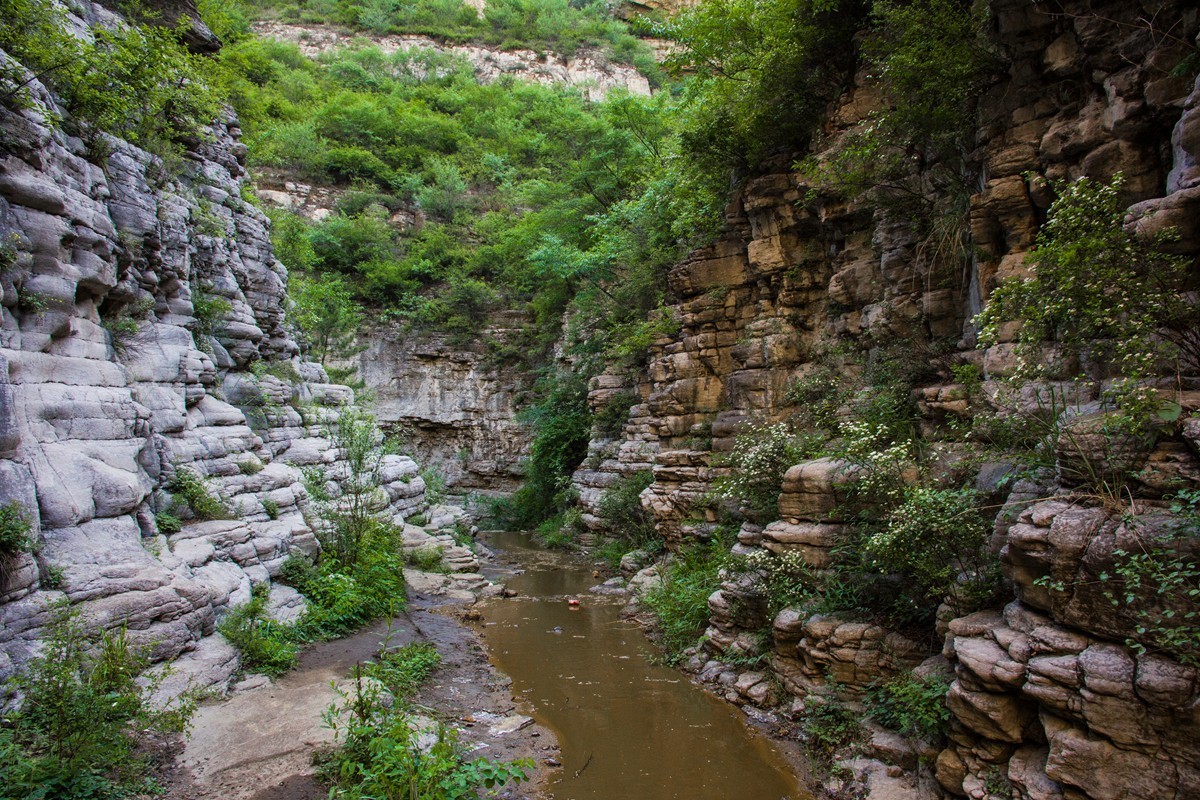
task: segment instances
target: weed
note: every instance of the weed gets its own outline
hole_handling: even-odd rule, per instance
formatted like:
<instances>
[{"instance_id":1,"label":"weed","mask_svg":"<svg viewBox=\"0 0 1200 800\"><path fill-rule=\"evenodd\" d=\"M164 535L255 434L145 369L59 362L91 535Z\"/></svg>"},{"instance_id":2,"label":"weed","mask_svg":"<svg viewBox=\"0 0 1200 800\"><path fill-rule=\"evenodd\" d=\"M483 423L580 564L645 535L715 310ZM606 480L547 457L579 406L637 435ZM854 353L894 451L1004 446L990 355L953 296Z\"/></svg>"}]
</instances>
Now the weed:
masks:
<instances>
[{"instance_id":1,"label":"weed","mask_svg":"<svg viewBox=\"0 0 1200 800\"><path fill-rule=\"evenodd\" d=\"M905 672L891 679L868 688L866 699L869 715L883 725L907 735L919 736L934 741L939 741L945 735L952 714L946 704L946 696L951 680L949 676L941 675L919 677L910 672Z\"/></svg>"},{"instance_id":2,"label":"weed","mask_svg":"<svg viewBox=\"0 0 1200 800\"><path fill-rule=\"evenodd\" d=\"M18 709L6 715L0 728L0 785L6 790L3 796L31 800L100 800L131 795L145 787L149 764L138 745L145 737L184 731L195 702L187 697L166 710L155 709L148 699L161 683L162 675L148 680L141 676L149 663L148 652L131 646L124 629L95 634L87 629L78 612L65 602L55 605L43 638L43 649L9 685L22 699Z\"/></svg>"},{"instance_id":3,"label":"weed","mask_svg":"<svg viewBox=\"0 0 1200 800\"><path fill-rule=\"evenodd\" d=\"M820 703L813 702L815 698L811 698L803 716L801 722L809 752L825 763L830 762L837 751L855 741L861 735L857 717L848 707L834 696L829 696Z\"/></svg>"},{"instance_id":4,"label":"weed","mask_svg":"<svg viewBox=\"0 0 1200 800\"><path fill-rule=\"evenodd\" d=\"M262 462L255 458L250 458L238 462L237 465L239 473L246 476L254 475L260 472L265 468Z\"/></svg>"},{"instance_id":5,"label":"weed","mask_svg":"<svg viewBox=\"0 0 1200 800\"><path fill-rule=\"evenodd\" d=\"M426 679L437 669L441 662L441 656L431 642L415 642L394 650L384 650L375 663L368 666L368 675L381 681L390 693L397 699L409 699Z\"/></svg>"},{"instance_id":6,"label":"weed","mask_svg":"<svg viewBox=\"0 0 1200 800\"><path fill-rule=\"evenodd\" d=\"M155 521L158 531L163 534L169 536L180 532L182 528L182 522L179 517L168 512L163 511L155 514Z\"/></svg>"},{"instance_id":7,"label":"weed","mask_svg":"<svg viewBox=\"0 0 1200 800\"><path fill-rule=\"evenodd\" d=\"M418 571L427 572L448 572L447 567L443 564L442 550L435 546L414 549L405 554L405 563Z\"/></svg>"},{"instance_id":8,"label":"weed","mask_svg":"<svg viewBox=\"0 0 1200 800\"><path fill-rule=\"evenodd\" d=\"M382 657L381 666L355 669L353 690L339 692L341 699L324 712L325 725L334 731L335 749L321 760L317 774L331 786L330 796L345 800L367 800L371 798L436 798L440 800L462 800L479 797L479 790L527 780L534 763L528 760L501 762L480 758L468 760L454 730L437 723L437 736L432 744L424 743L423 731L404 698L436 665L436 654L422 645ZM392 678L400 691L392 702L385 699L383 686ZM368 679L378 674L378 682Z\"/></svg>"},{"instance_id":9,"label":"weed","mask_svg":"<svg viewBox=\"0 0 1200 800\"><path fill-rule=\"evenodd\" d=\"M679 552L674 562L662 568L663 574L662 585L647 592L642 600L655 617L657 630L667 663L674 664L681 660L686 649L694 645L707 625L709 616L708 598L720 585L720 571L730 558L728 552L733 534L732 530L726 529L715 535L709 543L698 543Z\"/></svg>"},{"instance_id":10,"label":"weed","mask_svg":"<svg viewBox=\"0 0 1200 800\"><path fill-rule=\"evenodd\" d=\"M278 519L280 511L280 508L277 502L269 498L264 498L261 503L265 514L272 520Z\"/></svg>"},{"instance_id":11,"label":"weed","mask_svg":"<svg viewBox=\"0 0 1200 800\"><path fill-rule=\"evenodd\" d=\"M187 468L179 467L166 487L174 494L176 499L182 500L187 509L197 518L203 520L230 519L236 518L234 512L224 500L211 494L204 478Z\"/></svg>"},{"instance_id":12,"label":"weed","mask_svg":"<svg viewBox=\"0 0 1200 800\"><path fill-rule=\"evenodd\" d=\"M25 510L19 502L11 500L8 504L0 505L0 557L28 551L32 546L30 534L32 528Z\"/></svg>"},{"instance_id":13,"label":"weed","mask_svg":"<svg viewBox=\"0 0 1200 800\"><path fill-rule=\"evenodd\" d=\"M220 632L242 652L242 668L275 677L291 669L297 661L299 648L291 628L269 619L266 614L268 591L266 585L261 585L254 587L251 601L230 611L222 620L219 626Z\"/></svg>"}]
</instances>

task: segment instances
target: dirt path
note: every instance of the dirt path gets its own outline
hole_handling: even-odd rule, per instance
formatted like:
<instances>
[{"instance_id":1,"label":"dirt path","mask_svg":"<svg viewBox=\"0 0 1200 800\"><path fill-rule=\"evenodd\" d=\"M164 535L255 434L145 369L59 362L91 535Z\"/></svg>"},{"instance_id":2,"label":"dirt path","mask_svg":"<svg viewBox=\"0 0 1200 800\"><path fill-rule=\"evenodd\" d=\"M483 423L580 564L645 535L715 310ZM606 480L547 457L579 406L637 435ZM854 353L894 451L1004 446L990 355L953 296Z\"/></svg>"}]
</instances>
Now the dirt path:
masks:
<instances>
[{"instance_id":1,"label":"dirt path","mask_svg":"<svg viewBox=\"0 0 1200 800\"><path fill-rule=\"evenodd\" d=\"M170 783L167 800L322 800L328 793L313 779L312 752L332 739L332 732L322 726L322 714L337 698L333 684L345 682L356 664L373 658L389 636L388 623L380 622L349 637L309 648L301 657L298 667L273 683L233 693L228 699L202 706L195 716L193 731L177 763L178 768ZM391 621L390 646L400 646L420 639L434 643L443 659L442 665L416 699L425 712L459 728L461 738L473 755L502 760L532 757L539 766L535 782L503 792L502 797L539 797L537 788L548 769L543 763L558 753L553 733L516 714L508 679L493 670L475 633L455 617L472 613L460 605L441 605L436 597L410 596L410 612Z\"/></svg>"}]
</instances>

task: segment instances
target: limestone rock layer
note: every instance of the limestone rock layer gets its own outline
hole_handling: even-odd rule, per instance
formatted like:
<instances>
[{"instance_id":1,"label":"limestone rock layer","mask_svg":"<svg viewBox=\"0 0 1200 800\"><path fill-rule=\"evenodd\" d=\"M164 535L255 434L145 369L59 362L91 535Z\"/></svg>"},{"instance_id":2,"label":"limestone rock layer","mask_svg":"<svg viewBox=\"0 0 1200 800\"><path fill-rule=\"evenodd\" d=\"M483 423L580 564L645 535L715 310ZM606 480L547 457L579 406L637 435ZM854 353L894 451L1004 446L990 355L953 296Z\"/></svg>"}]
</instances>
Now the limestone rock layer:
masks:
<instances>
[{"instance_id":1,"label":"limestone rock layer","mask_svg":"<svg viewBox=\"0 0 1200 800\"><path fill-rule=\"evenodd\" d=\"M121 139L101 134L90 144L68 134L48 116L61 111L40 83L29 81L34 102L48 111L0 109L0 446L0 505L12 505L32 526L33 551L6 556L0 567L0 682L30 657L57 601L79 604L92 626L127 627L133 641L153 645L156 659L180 659L181 674L219 688L237 666L229 646L208 638L222 612L249 599L252 587L266 586L277 614L295 616L303 598L273 580L288 556L318 550L299 468L323 465L336 480L340 454L325 434L339 407L353 401L349 389L328 384L322 370L299 359L299 348L285 326L287 270L273 256L265 213L244 199L246 149L235 117L220 120L188 148L178 169ZM385 466L389 511L402 517L424 506L424 485L412 460L393 455ZM224 508L207 522L173 504L165 488L181 475L188 476ZM85 2L78 24L100 13Z\"/></svg>"}]
</instances>

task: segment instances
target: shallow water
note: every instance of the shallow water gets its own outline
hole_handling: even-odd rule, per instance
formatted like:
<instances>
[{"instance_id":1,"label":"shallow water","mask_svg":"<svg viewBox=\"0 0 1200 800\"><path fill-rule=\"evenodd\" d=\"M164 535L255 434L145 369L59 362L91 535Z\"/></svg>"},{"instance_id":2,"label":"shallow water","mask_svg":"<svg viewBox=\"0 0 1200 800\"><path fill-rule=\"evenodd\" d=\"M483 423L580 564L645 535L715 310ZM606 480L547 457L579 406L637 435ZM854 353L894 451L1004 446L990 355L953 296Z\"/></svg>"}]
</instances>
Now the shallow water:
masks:
<instances>
[{"instance_id":1,"label":"shallow water","mask_svg":"<svg viewBox=\"0 0 1200 800\"><path fill-rule=\"evenodd\" d=\"M640 628L619 618L623 598L614 600L590 594L587 589L597 583L590 564L566 554L543 550L527 534L493 534L489 544L516 561L525 571L506 580L521 598L486 604L484 634L493 663L513 679L512 691L538 721L557 732L563 767L550 789L555 800L667 800L674 797L690 800L812 800L800 787L784 757L770 741L748 727L737 708L710 696L677 671L650 662L651 648ZM579 595L581 606L572 611L564 595Z\"/></svg>"}]
</instances>

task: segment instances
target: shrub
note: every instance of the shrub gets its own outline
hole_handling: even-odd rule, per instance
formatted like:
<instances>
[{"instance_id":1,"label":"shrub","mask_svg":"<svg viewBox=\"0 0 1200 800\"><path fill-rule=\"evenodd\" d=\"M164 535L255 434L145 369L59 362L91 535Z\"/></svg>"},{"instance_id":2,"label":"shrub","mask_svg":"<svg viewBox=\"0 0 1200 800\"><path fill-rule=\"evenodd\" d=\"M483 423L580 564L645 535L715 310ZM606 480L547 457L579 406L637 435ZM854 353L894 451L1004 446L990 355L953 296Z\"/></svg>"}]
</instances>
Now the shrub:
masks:
<instances>
[{"instance_id":1,"label":"shrub","mask_svg":"<svg viewBox=\"0 0 1200 800\"><path fill-rule=\"evenodd\" d=\"M387 527L375 528L362 542L357 563L352 566L342 564L331 558L323 558L316 575L299 588L310 601L307 612L298 625L297 638L303 641L325 640L344 635L378 618L397 614L405 606L405 585L403 577L403 560L397 553L395 530Z\"/></svg>"},{"instance_id":2,"label":"shrub","mask_svg":"<svg viewBox=\"0 0 1200 800\"><path fill-rule=\"evenodd\" d=\"M656 633L663 648L665 662L676 665L683 657L685 650L695 645L709 621L708 597L721 585L720 570L727 563L732 531L727 531L707 543L698 543L679 552L675 561L662 568L663 585L648 591L641 599L656 619Z\"/></svg>"},{"instance_id":3,"label":"shrub","mask_svg":"<svg viewBox=\"0 0 1200 800\"><path fill-rule=\"evenodd\" d=\"M262 506L265 514L272 520L278 519L280 509L278 503L270 498L262 499Z\"/></svg>"},{"instance_id":4,"label":"shrub","mask_svg":"<svg viewBox=\"0 0 1200 800\"><path fill-rule=\"evenodd\" d=\"M597 506L598 513L605 521L609 530L628 546L637 546L653 538L655 531L653 516L642 506L640 494L654 482L653 473L649 470L645 470L620 477L602 494Z\"/></svg>"},{"instance_id":5,"label":"shrub","mask_svg":"<svg viewBox=\"0 0 1200 800\"><path fill-rule=\"evenodd\" d=\"M538 381L542 399L523 416L525 423L533 425L535 431L526 468L526 484L513 495L509 504L499 510L504 522L515 529L529 529L567 508L574 500L570 485L570 476L586 456L591 427L591 415L587 402L588 374L561 372L548 375Z\"/></svg>"},{"instance_id":6,"label":"shrub","mask_svg":"<svg viewBox=\"0 0 1200 800\"><path fill-rule=\"evenodd\" d=\"M328 427L326 435L339 450L342 472L338 475L336 496L330 494L324 469L306 470L304 474L305 488L325 523L317 532L325 554L343 568L352 568L357 564L367 538L386 539L390 534L390 527L379 518L378 510L386 505L386 495L380 485L380 469L389 449L372 416L356 408L348 407L340 412L336 425Z\"/></svg>"},{"instance_id":7,"label":"shrub","mask_svg":"<svg viewBox=\"0 0 1200 800\"><path fill-rule=\"evenodd\" d=\"M766 595L769 615L774 618L782 609L798 607L820 593L823 584L799 553L791 552L780 555L761 549L749 555L746 567L761 571L763 578L759 585Z\"/></svg>"},{"instance_id":8,"label":"shrub","mask_svg":"<svg viewBox=\"0 0 1200 800\"><path fill-rule=\"evenodd\" d=\"M110 132L161 155L176 149L174 142L197 134L217 117L220 107L215 66L211 60L188 51L178 30L133 22L116 29L94 26L90 42L74 35L61 10L48 0L5 0L0 7L5 23L0 29L0 47L54 91L73 122L92 141L97 130ZM23 71L7 68L0 72L0 101L11 108L32 105Z\"/></svg>"},{"instance_id":9,"label":"shrub","mask_svg":"<svg viewBox=\"0 0 1200 800\"><path fill-rule=\"evenodd\" d=\"M768 154L804 144L825 103L840 87L845 71L852 67L855 50L852 39L865 17L866 2L829 3L818 0L772 0L763 3L740 0L711 0L686 9L655 28L655 32L680 43L666 63L675 72L692 71L695 75L687 86L688 104L682 134L684 147L711 172L732 166L742 169L756 166Z\"/></svg>"},{"instance_id":10,"label":"shrub","mask_svg":"<svg viewBox=\"0 0 1200 800\"><path fill-rule=\"evenodd\" d=\"M900 574L911 588L913 598L935 604L952 594L961 576L975 577L985 563L994 560L987 551L987 541L992 531L992 521L980 511L977 493L969 489L946 490L921 487L914 487L906 492L904 501L888 513L885 527L867 538L865 544L868 558L881 572Z\"/></svg>"},{"instance_id":11,"label":"shrub","mask_svg":"<svg viewBox=\"0 0 1200 800\"><path fill-rule=\"evenodd\" d=\"M788 468L812 457L818 450L822 436L798 433L787 423L751 423L735 438L735 446L728 459L730 474L715 481L715 495L737 502L739 512L752 521L764 523L778 518L778 501L784 475Z\"/></svg>"},{"instance_id":12,"label":"shrub","mask_svg":"<svg viewBox=\"0 0 1200 800\"><path fill-rule=\"evenodd\" d=\"M376 670L355 669L355 688L327 710L324 717L327 726L334 730L335 749L321 761L317 774L331 786L330 797L342 800L368 800L372 798L425 798L441 800L462 800L479 797L479 790L527 780L532 761L499 762L481 758L466 760L467 752L458 744L456 732L438 723L436 740L429 745L403 696L388 704L379 685L365 679L365 674ZM429 650L418 649L403 656L395 669L383 673L399 677L402 690L412 691L412 680L420 680L432 667Z\"/></svg>"},{"instance_id":13,"label":"shrub","mask_svg":"<svg viewBox=\"0 0 1200 800\"><path fill-rule=\"evenodd\" d=\"M29 550L32 546L30 535L32 527L28 519L26 511L18 501L12 501L0 506L0 556L11 555Z\"/></svg>"},{"instance_id":14,"label":"shrub","mask_svg":"<svg viewBox=\"0 0 1200 800\"><path fill-rule=\"evenodd\" d=\"M207 351L210 347L207 338L216 335L224 321L233 309L231 302L226 298L212 294L204 290L198 290L192 295L193 313L193 332L198 348Z\"/></svg>"},{"instance_id":15,"label":"shrub","mask_svg":"<svg viewBox=\"0 0 1200 800\"><path fill-rule=\"evenodd\" d=\"M1137 239L1123 227L1122 176L1118 173L1108 185L1086 178L1056 186L1058 192L1028 260L1030 277L1008 279L993 292L988 304L976 319L981 347L996 343L1003 322L1020 319L1019 346L1019 376L1032 377L1044 373L1042 344L1055 341L1065 353L1081 356L1093 378L1103 378L1106 371L1115 367L1119 374L1136 379L1153 376L1179 356L1179 347L1159 334L1181 319L1194 319L1194 310L1180 297L1178 289L1186 272L1186 259L1161 253L1156 243Z\"/></svg>"},{"instance_id":16,"label":"shrub","mask_svg":"<svg viewBox=\"0 0 1200 800\"><path fill-rule=\"evenodd\" d=\"M939 741L945 736L952 714L946 704L946 696L951 680L949 675L936 675L919 677L910 672L905 672L887 681L874 685L868 689L866 700L869 715L881 724L907 735L922 737L934 741Z\"/></svg>"},{"instance_id":17,"label":"shrub","mask_svg":"<svg viewBox=\"0 0 1200 800\"><path fill-rule=\"evenodd\" d=\"M281 565L277 580L296 589L307 596L310 592L310 587L318 578L318 571L312 562L304 555L297 553L292 553Z\"/></svg>"},{"instance_id":18,"label":"shrub","mask_svg":"<svg viewBox=\"0 0 1200 800\"><path fill-rule=\"evenodd\" d=\"M178 533L182 530L182 522L179 517L169 512L164 511L155 514L155 521L158 531L162 534L169 536Z\"/></svg>"},{"instance_id":19,"label":"shrub","mask_svg":"<svg viewBox=\"0 0 1200 800\"><path fill-rule=\"evenodd\" d=\"M251 601L230 611L222 620L218 627L221 633L242 652L242 668L275 677L291 669L297 662L299 648L291 626L284 625L268 618L265 612L269 594L265 584L254 587Z\"/></svg>"},{"instance_id":20,"label":"shrub","mask_svg":"<svg viewBox=\"0 0 1200 800\"><path fill-rule=\"evenodd\" d=\"M832 695L819 704L810 700L803 715L801 722L808 751L821 761L827 763L831 761L836 751L857 739L860 733L857 715Z\"/></svg>"},{"instance_id":21,"label":"shrub","mask_svg":"<svg viewBox=\"0 0 1200 800\"><path fill-rule=\"evenodd\" d=\"M166 486L177 498L181 500L196 518L203 520L230 519L236 518L232 510L224 500L211 494L204 479L189 469L181 467L176 469L174 476Z\"/></svg>"},{"instance_id":22,"label":"shrub","mask_svg":"<svg viewBox=\"0 0 1200 800\"><path fill-rule=\"evenodd\" d=\"M611 396L595 414L594 422L596 431L599 436L607 438L619 437L623 428L629 417L629 412L632 407L639 399L636 393L629 391L621 391Z\"/></svg>"},{"instance_id":23,"label":"shrub","mask_svg":"<svg viewBox=\"0 0 1200 800\"><path fill-rule=\"evenodd\" d=\"M1153 536L1143 528L1143 522L1130 512L1124 522L1137 533L1138 551L1118 549L1113 552L1114 566L1097 576L1114 613L1129 622L1135 634L1125 641L1136 652L1158 651L1166 653L1184 664L1200 666L1200 557L1195 553L1194 541L1200 534L1200 490L1185 490L1177 493L1171 501L1172 520L1159 535Z\"/></svg>"},{"instance_id":24,"label":"shrub","mask_svg":"<svg viewBox=\"0 0 1200 800\"><path fill-rule=\"evenodd\" d=\"M5 715L0 730L0 786L4 787L4 797L19 800L101 800L132 795L152 786L150 762L138 745L147 737L185 731L195 701L187 697L167 710L157 709L148 701L162 677L147 680L141 676L148 665L148 653L131 646L123 629L95 634L85 627L78 612L65 603L55 606L44 635L42 651L9 684L22 699L18 709Z\"/></svg>"}]
</instances>

